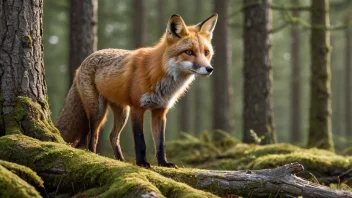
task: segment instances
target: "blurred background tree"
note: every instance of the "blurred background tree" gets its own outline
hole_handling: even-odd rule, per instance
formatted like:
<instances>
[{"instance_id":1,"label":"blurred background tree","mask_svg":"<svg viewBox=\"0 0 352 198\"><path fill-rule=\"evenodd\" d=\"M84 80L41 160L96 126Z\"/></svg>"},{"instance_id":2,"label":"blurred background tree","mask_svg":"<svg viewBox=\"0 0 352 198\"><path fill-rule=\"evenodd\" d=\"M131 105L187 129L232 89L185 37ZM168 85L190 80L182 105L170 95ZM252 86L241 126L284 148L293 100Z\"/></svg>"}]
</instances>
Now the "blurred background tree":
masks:
<instances>
[{"instance_id":1,"label":"blurred background tree","mask_svg":"<svg viewBox=\"0 0 352 198\"><path fill-rule=\"evenodd\" d=\"M301 72L301 66L300 62L301 58L300 49L301 36L300 32L301 30L297 23L293 23L291 27L291 53L291 78L290 97L291 105L290 109L291 109L290 136L291 142L298 143L302 140L301 123L301 78L300 80ZM301 12L297 10L292 10L292 17L299 18ZM292 5L298 6L299 0L292 0Z\"/></svg>"},{"instance_id":2,"label":"blurred background tree","mask_svg":"<svg viewBox=\"0 0 352 198\"><path fill-rule=\"evenodd\" d=\"M244 139L242 132L251 129L260 137L260 133L269 131L276 132L277 142L289 142L304 146L308 142L311 64L310 59L310 11L311 1L302 0L282 1L277 0L267 1L253 1L252 5L248 7L250 1L236 0L194 0L186 1L156 0L143 0L144 6L136 1L122 0L106 0L98 2L98 49L111 48L133 49L137 46L151 46L156 43L165 31L167 21L172 14L179 14L184 17L186 24L195 24L202 21L213 14L216 6L223 6L216 8L220 18L214 33L214 48L216 52L213 60L214 74L208 78L198 77L190 89L189 100L185 108L183 102L184 98L168 113L167 139L172 140L180 138L180 130L197 136L205 132L212 134L213 129L221 129L240 139ZM352 133L347 124L352 122L347 116L351 109L347 107L351 99L351 83L347 82L350 75L347 67L349 48L346 41L348 35L346 25L352 23L346 21L346 16L350 16L352 4L350 0L332 0L329 14L331 27L330 34L332 48L331 55L331 70L332 130L335 147L340 150L352 144L351 138L346 138L348 133ZM47 0L44 3L44 55L50 107L52 112L52 120L56 120L64 102L69 86L69 64L70 0L59 1ZM268 127L261 126L265 130L259 130L251 126L245 126L244 116L245 92L255 92L255 88L244 90L244 72L252 68L265 68L265 82L273 81L272 88L262 89L258 91L268 90L261 95L266 97L266 108L272 111L266 117ZM267 49L271 51L272 56L270 65L270 52L262 52L267 61L253 60L252 64L244 62L245 47L243 39L256 40L255 36L249 39L245 25L244 13L253 14L253 9L260 9L269 16L270 11L272 16L271 27L262 28L260 35L268 35ZM123 131L121 139L122 148L127 159L134 159L133 144L130 124ZM108 121L102 133L100 153L112 157L112 152L108 142L108 137L112 127L110 112ZM152 140L149 134L149 123L146 119L146 134L148 154L153 154ZM144 41L136 44L140 34L144 34ZM254 95L246 99L264 102ZM255 76L253 81L260 86L265 86L259 83L259 77ZM272 142L271 137L263 139L263 143ZM247 103L248 108L255 108L255 103ZM186 123L192 127L182 127L182 122ZM258 53L258 48L253 47L253 53ZM251 114L264 119L264 115ZM268 121L274 118L275 124ZM272 30L271 35L264 32ZM135 32L137 26L142 29ZM299 33L298 39L294 35ZM226 24L222 24L227 18ZM294 86L299 87L298 91Z\"/></svg>"},{"instance_id":3,"label":"blurred background tree","mask_svg":"<svg viewBox=\"0 0 352 198\"><path fill-rule=\"evenodd\" d=\"M75 74L76 69L80 66L81 62L90 54L97 50L97 11L98 1L96 0L78 1L80 0L71 0L70 3L70 19L69 36L70 40L69 45L69 64L68 68L69 74L69 87L71 87Z\"/></svg>"},{"instance_id":4,"label":"blurred background tree","mask_svg":"<svg viewBox=\"0 0 352 198\"><path fill-rule=\"evenodd\" d=\"M329 0L312 0L311 13L311 38L310 36L311 62L310 109L309 131L308 142L308 147L316 147L334 151L332 136L331 119L331 75L330 58L331 54L330 37L330 31L327 29L330 28L329 7Z\"/></svg>"},{"instance_id":5,"label":"blurred background tree","mask_svg":"<svg viewBox=\"0 0 352 198\"><path fill-rule=\"evenodd\" d=\"M216 29L213 36L213 43L215 50L215 54L213 59L214 68L214 72L212 76L213 91L212 108L212 122L213 136L214 140L219 140L222 136L216 131L219 130L231 133L233 130L234 119L232 114L233 110L232 102L233 98L232 99L233 94L232 77L231 73L232 69L231 64L231 47L230 43L231 37L229 32L228 19L228 13L230 2L229 0L222 0L220 1L214 0L214 12L219 14Z\"/></svg>"},{"instance_id":6,"label":"blurred background tree","mask_svg":"<svg viewBox=\"0 0 352 198\"><path fill-rule=\"evenodd\" d=\"M272 28L272 12L270 8L271 0L253 1L244 1L244 19L243 23L244 59L244 68L243 72L244 80L244 95L243 120L244 124L243 131L243 142L248 143L254 143L260 141L261 144L268 144L276 142L275 128L273 106L273 100L272 98L273 86L271 52L271 34L270 32Z\"/></svg>"}]
</instances>

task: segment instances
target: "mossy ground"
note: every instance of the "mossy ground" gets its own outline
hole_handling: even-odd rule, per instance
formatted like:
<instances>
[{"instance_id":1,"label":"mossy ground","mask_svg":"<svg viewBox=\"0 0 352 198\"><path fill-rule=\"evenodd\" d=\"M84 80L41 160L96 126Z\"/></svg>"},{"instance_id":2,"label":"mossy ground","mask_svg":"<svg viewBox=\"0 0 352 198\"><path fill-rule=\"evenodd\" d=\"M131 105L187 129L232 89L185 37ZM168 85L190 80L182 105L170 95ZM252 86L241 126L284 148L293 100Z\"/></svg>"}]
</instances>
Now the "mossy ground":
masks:
<instances>
[{"instance_id":1,"label":"mossy ground","mask_svg":"<svg viewBox=\"0 0 352 198\"><path fill-rule=\"evenodd\" d=\"M0 165L0 197L5 198L11 198L9 197L18 198L26 197L30 198L33 197L33 198L37 197L41 197L38 191L32 186L18 176L14 173L6 168L4 166Z\"/></svg>"},{"instance_id":2,"label":"mossy ground","mask_svg":"<svg viewBox=\"0 0 352 198\"><path fill-rule=\"evenodd\" d=\"M75 149L67 145L49 142L43 142L21 135L18 134L14 135L8 135L0 138L0 158L6 160L16 162L35 170L44 181L47 192L54 192L55 196L62 194L65 196L88 196L111 197L116 195L130 197L136 197L142 195L154 195L162 197L215 197L215 195L202 191L194 189L187 185L162 176L155 172L148 170L126 163L100 156L84 150ZM13 149L5 149L7 148L15 148Z\"/></svg>"},{"instance_id":3,"label":"mossy ground","mask_svg":"<svg viewBox=\"0 0 352 198\"><path fill-rule=\"evenodd\" d=\"M229 170L242 170L274 168L286 164L296 162L301 163L305 168L305 172L299 176L307 178L317 177L318 181L323 183L328 181L327 178L331 178L329 181L339 180L341 182L352 186L352 172L345 174L344 173L352 168L352 156L346 156L338 155L332 152L315 148L309 149L302 148L288 144L282 144L260 145L239 143L235 139L229 142L233 142L232 146L227 145L226 147L217 146L210 141L209 138L198 138L188 135L181 141L174 141L167 144L169 159L175 162L179 161L185 167L191 167L208 169ZM216 144L221 146L221 143Z\"/></svg>"},{"instance_id":4,"label":"mossy ground","mask_svg":"<svg viewBox=\"0 0 352 198\"><path fill-rule=\"evenodd\" d=\"M29 168L18 164L0 160L0 165L18 176L25 181L31 185L39 189L44 187L43 182L43 181L34 171Z\"/></svg>"}]
</instances>

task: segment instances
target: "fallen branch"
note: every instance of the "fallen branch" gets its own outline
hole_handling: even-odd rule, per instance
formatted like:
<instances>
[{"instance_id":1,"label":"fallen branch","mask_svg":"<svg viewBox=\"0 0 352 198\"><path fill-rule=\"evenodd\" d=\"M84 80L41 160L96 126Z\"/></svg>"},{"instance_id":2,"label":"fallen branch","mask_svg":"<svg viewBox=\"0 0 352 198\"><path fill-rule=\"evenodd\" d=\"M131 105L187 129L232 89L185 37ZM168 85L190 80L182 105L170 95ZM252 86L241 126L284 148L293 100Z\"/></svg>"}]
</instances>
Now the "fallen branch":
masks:
<instances>
[{"instance_id":1,"label":"fallen branch","mask_svg":"<svg viewBox=\"0 0 352 198\"><path fill-rule=\"evenodd\" d=\"M196 188L206 190L221 195L226 193L233 194L239 194L245 196L262 196L267 197L271 195L292 196L315 197L352 197L352 192L341 191L307 181L294 175L304 170L303 166L297 163L292 163L273 169L269 169L250 171L251 170L243 171L221 171L213 170L209 171L205 170L197 170L196 173L190 173L189 177L194 176L198 182L196 186L194 186L195 182L189 183L189 179L183 175L184 170L171 170L166 171L163 169L155 168L155 171L163 175L188 184Z\"/></svg>"},{"instance_id":2,"label":"fallen branch","mask_svg":"<svg viewBox=\"0 0 352 198\"><path fill-rule=\"evenodd\" d=\"M223 171L192 169L172 169L157 167L153 167L153 171L144 169L130 164L121 162L91 153L87 151L76 149L69 146L57 143L47 142L42 142L32 138L22 135L9 135L0 138L0 159L15 162L29 167L36 172L44 181L44 185L48 192L55 193L55 195L64 194L68 196L78 195L87 196L139 196L144 195L148 197L183 197L187 195L195 197L214 197L214 194L221 195L265 196L276 195L285 196L324 197L352 197L352 192L335 190L330 188L309 182L293 175L303 170L303 166L296 164L287 165L274 169L270 169L254 171Z\"/></svg>"}]
</instances>

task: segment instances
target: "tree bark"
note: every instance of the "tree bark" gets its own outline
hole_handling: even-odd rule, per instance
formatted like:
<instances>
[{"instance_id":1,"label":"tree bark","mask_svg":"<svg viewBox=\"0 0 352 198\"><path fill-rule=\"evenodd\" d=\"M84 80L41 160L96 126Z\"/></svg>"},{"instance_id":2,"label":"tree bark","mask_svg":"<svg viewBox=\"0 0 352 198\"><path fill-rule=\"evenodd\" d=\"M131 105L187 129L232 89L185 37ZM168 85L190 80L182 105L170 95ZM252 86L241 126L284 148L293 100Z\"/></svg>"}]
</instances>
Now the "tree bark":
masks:
<instances>
[{"instance_id":1,"label":"tree bark","mask_svg":"<svg viewBox=\"0 0 352 198\"><path fill-rule=\"evenodd\" d=\"M303 170L303 166L296 163L287 165L273 169L238 171L223 171L192 169L174 169L158 167L148 170L112 159L107 158L62 144L47 142L43 142L21 135L9 135L0 138L0 159L6 160L18 163L29 167L40 175L44 181L45 186L48 193L56 192L56 195L64 194L68 196L76 195L93 197L98 196L111 196L134 197L143 195L150 197L164 196L169 197L216 197L214 194L221 196L229 196L234 195L258 197L267 197L271 195L281 196L326 197L352 197L352 192L336 190L307 181L293 175Z\"/></svg>"},{"instance_id":2,"label":"tree bark","mask_svg":"<svg viewBox=\"0 0 352 198\"><path fill-rule=\"evenodd\" d=\"M78 0L70 0L70 42L69 51L70 49L69 58L69 87L71 87L75 74L76 69L77 69L85 58L92 53L97 50L97 16L98 0L86 0L82 1Z\"/></svg>"},{"instance_id":3,"label":"tree bark","mask_svg":"<svg viewBox=\"0 0 352 198\"><path fill-rule=\"evenodd\" d=\"M351 74L352 66L352 52L351 54L352 48L352 43L351 36L352 32L350 27L347 27L345 31L345 83L345 135L347 139L351 139L352 137L352 104L351 91L352 85L351 78L352 72ZM351 17L347 15L346 18L346 24L349 24L351 20Z\"/></svg>"},{"instance_id":4,"label":"tree bark","mask_svg":"<svg viewBox=\"0 0 352 198\"><path fill-rule=\"evenodd\" d=\"M232 78L231 69L231 49L229 43L228 15L229 0L214 0L214 12L219 14L219 16L213 37L213 44L215 49L214 62L214 70L212 80L213 85L212 116L212 125L214 130L220 130L225 131L230 133L233 132L233 118L232 111L233 113L232 98L233 94L231 78ZM214 132L213 135L213 139L218 140L224 137L218 133Z\"/></svg>"},{"instance_id":5,"label":"tree bark","mask_svg":"<svg viewBox=\"0 0 352 198\"><path fill-rule=\"evenodd\" d=\"M311 36L310 40L311 48L311 67L310 112L309 128L308 147L316 147L329 150L334 150L331 127L331 79L330 58L331 54L330 37L330 32L324 28L329 26L329 0L312 0L311 22L313 27L311 31Z\"/></svg>"},{"instance_id":6,"label":"tree bark","mask_svg":"<svg viewBox=\"0 0 352 198\"><path fill-rule=\"evenodd\" d=\"M300 79L300 59L301 61L300 54L300 31L297 24L293 24L291 30L291 79L291 98L290 96L291 104L291 139L290 137L291 142L296 143L300 142L302 138L301 131L301 101L300 96L301 98ZM292 10L292 17L299 17L299 10ZM292 0L293 4L297 6L299 2L296 0Z\"/></svg>"},{"instance_id":7,"label":"tree bark","mask_svg":"<svg viewBox=\"0 0 352 198\"><path fill-rule=\"evenodd\" d=\"M261 4L255 3L255 0L243 0L244 5L252 5L250 6L245 6L244 13L244 30L243 34L244 44L244 101L243 118L244 122L243 133L243 142L248 143L252 143L256 141L250 132L253 131L260 137L264 137L260 144L267 144L276 142L272 95L273 89L271 57L271 40L269 32L271 26L272 16L270 6L272 0L260 0Z\"/></svg>"},{"instance_id":8,"label":"tree bark","mask_svg":"<svg viewBox=\"0 0 352 198\"><path fill-rule=\"evenodd\" d=\"M145 15L145 0L133 0L133 5L134 13L132 23L133 21L133 32L134 48L139 48L144 46L146 41L145 34L146 36L146 23L145 25L146 20L144 20L146 16Z\"/></svg>"},{"instance_id":9,"label":"tree bark","mask_svg":"<svg viewBox=\"0 0 352 198\"><path fill-rule=\"evenodd\" d=\"M0 103L0 135L18 133L22 133L42 140L63 141L59 133L51 121L49 106L47 102L47 89L44 77L43 49L42 40L42 18L43 0L24 1L15 0L13 1L1 1L0 4L0 47L0 78L1 82Z\"/></svg>"}]
</instances>

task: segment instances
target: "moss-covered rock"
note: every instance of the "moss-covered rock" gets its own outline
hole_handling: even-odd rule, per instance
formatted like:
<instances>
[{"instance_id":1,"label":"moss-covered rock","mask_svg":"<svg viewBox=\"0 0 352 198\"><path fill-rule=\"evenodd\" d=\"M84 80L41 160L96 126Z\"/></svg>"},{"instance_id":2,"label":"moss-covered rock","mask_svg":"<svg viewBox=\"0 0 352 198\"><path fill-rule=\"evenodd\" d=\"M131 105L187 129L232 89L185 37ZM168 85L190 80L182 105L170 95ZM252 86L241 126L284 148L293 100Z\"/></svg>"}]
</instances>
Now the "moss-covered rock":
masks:
<instances>
[{"instance_id":1,"label":"moss-covered rock","mask_svg":"<svg viewBox=\"0 0 352 198\"><path fill-rule=\"evenodd\" d=\"M5 198L30 198L41 197L38 191L32 186L15 174L1 165L0 166L0 197Z\"/></svg>"},{"instance_id":2,"label":"moss-covered rock","mask_svg":"<svg viewBox=\"0 0 352 198\"><path fill-rule=\"evenodd\" d=\"M155 196L162 197L215 197L215 195L202 191L194 189L187 185L162 176L155 172L148 170L126 163L100 156L87 151L73 148L64 144L60 144L51 142L41 142L32 138L18 134L14 135L8 135L0 138L0 159L15 162L27 166L35 171L45 181L45 187L48 192L57 192L56 195L63 194L66 196L78 195L76 196L89 196L110 197L114 196L125 197L139 197L143 195L151 197Z\"/></svg>"}]
</instances>

